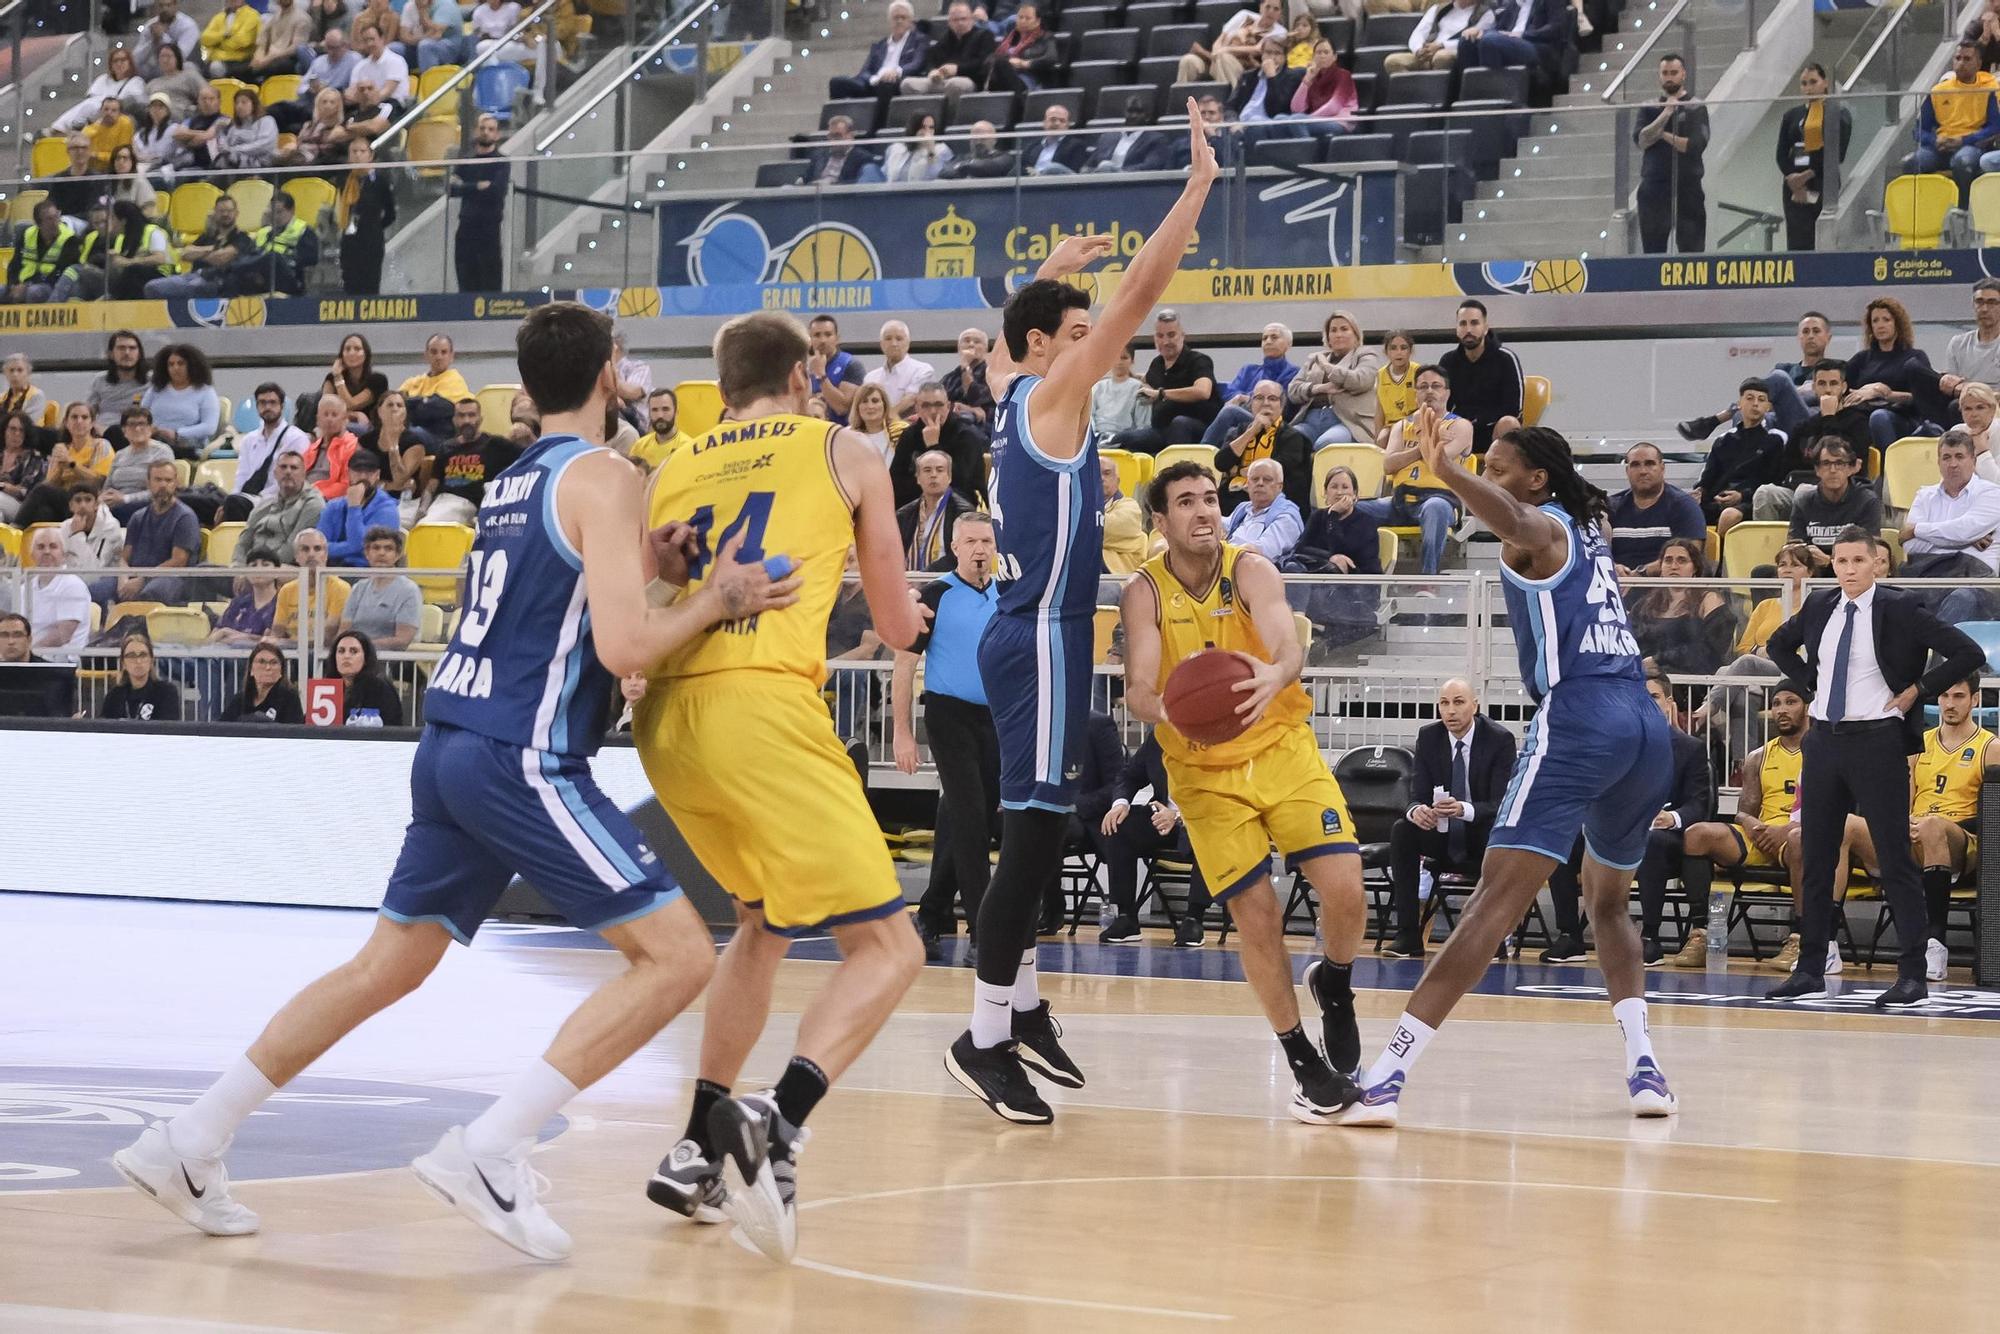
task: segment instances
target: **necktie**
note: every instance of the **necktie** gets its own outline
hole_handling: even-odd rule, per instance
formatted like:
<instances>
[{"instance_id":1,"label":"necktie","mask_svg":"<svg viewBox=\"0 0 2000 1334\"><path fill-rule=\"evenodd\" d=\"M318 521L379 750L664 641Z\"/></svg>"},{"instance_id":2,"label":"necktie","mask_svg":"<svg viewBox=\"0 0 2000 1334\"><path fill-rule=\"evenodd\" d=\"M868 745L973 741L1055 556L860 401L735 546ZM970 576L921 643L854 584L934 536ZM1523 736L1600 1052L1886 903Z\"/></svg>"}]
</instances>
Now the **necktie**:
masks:
<instances>
[{"instance_id":1,"label":"necktie","mask_svg":"<svg viewBox=\"0 0 2000 1334\"><path fill-rule=\"evenodd\" d=\"M1837 643L1833 664L1832 677L1828 693L1826 720L1832 723L1846 721L1847 682L1854 630L1854 618L1858 605L1850 600L1844 603L1845 620Z\"/></svg>"},{"instance_id":2,"label":"necktie","mask_svg":"<svg viewBox=\"0 0 2000 1334\"><path fill-rule=\"evenodd\" d=\"M1462 803L1469 797L1469 785L1466 756L1466 744L1464 740L1455 740L1453 744L1453 756L1451 776L1451 794ZM1454 862L1463 862L1467 851L1466 823L1464 819L1454 819L1447 833L1447 853Z\"/></svg>"}]
</instances>

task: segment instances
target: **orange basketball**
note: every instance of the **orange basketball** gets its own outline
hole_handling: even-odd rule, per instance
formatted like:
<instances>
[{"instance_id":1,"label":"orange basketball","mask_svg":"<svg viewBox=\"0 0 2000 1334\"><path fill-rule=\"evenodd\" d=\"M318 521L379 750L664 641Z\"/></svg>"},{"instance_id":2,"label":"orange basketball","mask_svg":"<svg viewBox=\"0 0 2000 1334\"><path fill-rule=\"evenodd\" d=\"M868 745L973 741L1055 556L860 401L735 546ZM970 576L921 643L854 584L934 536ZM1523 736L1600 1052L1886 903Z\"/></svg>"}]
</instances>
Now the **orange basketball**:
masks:
<instances>
[{"instance_id":1,"label":"orange basketball","mask_svg":"<svg viewBox=\"0 0 2000 1334\"><path fill-rule=\"evenodd\" d=\"M1234 712L1245 696L1232 687L1252 677L1252 669L1240 656L1224 650L1208 649L1184 659L1170 674L1162 697L1169 722L1191 742L1211 746L1234 739L1246 729L1246 721Z\"/></svg>"}]
</instances>

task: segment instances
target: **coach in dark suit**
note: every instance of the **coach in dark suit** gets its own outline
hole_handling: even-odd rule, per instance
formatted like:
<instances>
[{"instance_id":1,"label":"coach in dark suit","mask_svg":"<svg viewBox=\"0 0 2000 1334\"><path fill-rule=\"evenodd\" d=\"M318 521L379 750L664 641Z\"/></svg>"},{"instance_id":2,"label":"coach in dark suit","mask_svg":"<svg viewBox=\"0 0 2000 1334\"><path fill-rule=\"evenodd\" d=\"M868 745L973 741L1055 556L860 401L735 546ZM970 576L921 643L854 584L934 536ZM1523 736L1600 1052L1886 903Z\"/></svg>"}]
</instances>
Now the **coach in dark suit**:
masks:
<instances>
[{"instance_id":1,"label":"coach in dark suit","mask_svg":"<svg viewBox=\"0 0 2000 1334\"><path fill-rule=\"evenodd\" d=\"M1141 937L1136 913L1139 860L1161 854L1193 863L1185 825L1172 798L1162 752L1154 732L1149 731L1144 742L1127 758L1107 810L1096 826L1098 851L1105 867L1115 916L1099 935L1100 944L1135 942ZM1189 948L1203 943L1201 918L1212 901L1198 865L1193 865L1186 909L1177 928L1176 944ZM1143 805L1136 800L1141 791L1150 791Z\"/></svg>"},{"instance_id":2,"label":"coach in dark suit","mask_svg":"<svg viewBox=\"0 0 2000 1334\"><path fill-rule=\"evenodd\" d=\"M1421 862L1429 861L1434 871L1477 872L1517 754L1514 734L1483 716L1475 689L1464 680L1453 679L1441 686L1437 707L1440 720L1422 727L1416 739L1411 808L1391 829L1391 871L1397 935L1385 952L1386 957L1422 957L1424 951L1419 926L1418 886ZM1438 788L1451 794L1438 802L1431 799Z\"/></svg>"},{"instance_id":3,"label":"coach in dark suit","mask_svg":"<svg viewBox=\"0 0 2000 1334\"><path fill-rule=\"evenodd\" d=\"M1833 570L1840 587L1811 593L1797 614L1780 626L1768 642L1769 657L1790 680L1811 687L1810 725L1802 744L1801 805L1804 898L1799 963L1792 976L1765 996L1772 1001L1824 996L1824 971L1832 918L1832 882L1848 813L1858 812L1866 822L1880 858L1880 882L1892 912L1899 942L1898 982L1874 1002L1877 1007L1915 1005L1927 1000L1924 951L1929 934L1924 898L1909 839L1910 781L1907 759L1921 750L1921 705L1953 682L1964 680L1983 667L1984 653L1971 638L1939 620L1912 594L1875 585L1873 563L1881 539L1874 530L1849 526L1834 540ZM1927 673L1923 670L1931 652L1944 660Z\"/></svg>"}]
</instances>

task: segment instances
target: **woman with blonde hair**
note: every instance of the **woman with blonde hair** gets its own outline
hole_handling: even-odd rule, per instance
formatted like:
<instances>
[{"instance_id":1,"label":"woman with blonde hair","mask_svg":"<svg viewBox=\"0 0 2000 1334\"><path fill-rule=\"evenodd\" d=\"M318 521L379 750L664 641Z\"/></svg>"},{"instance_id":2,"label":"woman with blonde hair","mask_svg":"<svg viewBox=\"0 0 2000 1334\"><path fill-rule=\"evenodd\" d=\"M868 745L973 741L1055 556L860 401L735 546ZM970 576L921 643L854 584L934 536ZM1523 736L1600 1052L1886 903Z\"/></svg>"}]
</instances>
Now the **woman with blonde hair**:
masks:
<instances>
[{"instance_id":1,"label":"woman with blonde hair","mask_svg":"<svg viewBox=\"0 0 2000 1334\"><path fill-rule=\"evenodd\" d=\"M1358 319L1348 310L1334 309L1323 324L1324 350L1313 353L1286 390L1286 398L1296 414L1292 424L1316 444L1373 442L1376 432L1378 374L1384 364L1381 352L1367 346Z\"/></svg>"}]
</instances>

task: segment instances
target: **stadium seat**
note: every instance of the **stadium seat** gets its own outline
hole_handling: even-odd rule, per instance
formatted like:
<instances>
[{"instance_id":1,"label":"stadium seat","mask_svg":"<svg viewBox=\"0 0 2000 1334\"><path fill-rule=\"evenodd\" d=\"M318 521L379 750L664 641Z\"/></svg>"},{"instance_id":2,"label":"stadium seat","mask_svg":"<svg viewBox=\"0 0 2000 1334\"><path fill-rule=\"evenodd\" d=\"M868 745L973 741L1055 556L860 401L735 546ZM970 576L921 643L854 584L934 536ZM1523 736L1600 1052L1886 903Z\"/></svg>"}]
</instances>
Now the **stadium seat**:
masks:
<instances>
[{"instance_id":1,"label":"stadium seat","mask_svg":"<svg viewBox=\"0 0 2000 1334\"><path fill-rule=\"evenodd\" d=\"M1015 121L1016 94L1010 92L964 94L959 98L951 114L950 123L953 127L961 127L983 120L992 123L997 130L1004 131L1012 127Z\"/></svg>"},{"instance_id":2,"label":"stadium seat","mask_svg":"<svg viewBox=\"0 0 2000 1334\"><path fill-rule=\"evenodd\" d=\"M1958 203L1958 186L1953 177L1943 173L1898 176L1887 183L1884 193L1884 226L1891 242L1898 248L1911 250L1936 248L1940 243L1948 216Z\"/></svg>"},{"instance_id":3,"label":"stadium seat","mask_svg":"<svg viewBox=\"0 0 2000 1334\"><path fill-rule=\"evenodd\" d=\"M455 64L441 64L422 71L417 80L416 97L419 101L449 84L460 75L462 67ZM446 121L456 125L459 120L463 90L461 86L459 98L442 97L427 110L424 119Z\"/></svg>"},{"instance_id":4,"label":"stadium seat","mask_svg":"<svg viewBox=\"0 0 2000 1334\"><path fill-rule=\"evenodd\" d=\"M230 416L230 424L238 434L247 434L257 430L260 422L254 401L247 395Z\"/></svg>"},{"instance_id":5,"label":"stadium seat","mask_svg":"<svg viewBox=\"0 0 2000 1334\"><path fill-rule=\"evenodd\" d=\"M1960 622L1957 628L1977 642L1985 653L1989 673L2000 674L2000 622L1992 621Z\"/></svg>"},{"instance_id":6,"label":"stadium seat","mask_svg":"<svg viewBox=\"0 0 2000 1334\"><path fill-rule=\"evenodd\" d=\"M1547 377L1536 375L1524 376L1522 424L1530 426L1538 424L1547 409L1552 397L1552 383Z\"/></svg>"},{"instance_id":7,"label":"stadium seat","mask_svg":"<svg viewBox=\"0 0 2000 1334\"><path fill-rule=\"evenodd\" d=\"M420 608L420 621L416 643L441 649L444 645L444 613L440 606L430 603L425 603Z\"/></svg>"},{"instance_id":8,"label":"stadium seat","mask_svg":"<svg viewBox=\"0 0 2000 1334\"><path fill-rule=\"evenodd\" d=\"M1198 443L1169 445L1163 448L1154 456L1155 472L1181 462L1194 462L1213 469L1215 457L1215 447Z\"/></svg>"},{"instance_id":9,"label":"stadium seat","mask_svg":"<svg viewBox=\"0 0 2000 1334\"><path fill-rule=\"evenodd\" d=\"M711 380L688 380L676 386L678 428L690 435L698 435L713 429L721 420L723 405L718 382Z\"/></svg>"},{"instance_id":10,"label":"stadium seat","mask_svg":"<svg viewBox=\"0 0 2000 1334\"><path fill-rule=\"evenodd\" d=\"M467 525L423 523L408 531L407 562L410 569L459 570L471 548L474 536L473 529ZM411 575L422 591L425 602L441 606L453 604L457 597L458 574Z\"/></svg>"},{"instance_id":11,"label":"stadium seat","mask_svg":"<svg viewBox=\"0 0 2000 1334\"><path fill-rule=\"evenodd\" d=\"M1063 105L1070 114L1073 125L1082 122L1084 94L1075 88L1036 89L1025 96L1019 122L1039 126L1048 108L1054 105Z\"/></svg>"},{"instance_id":12,"label":"stadium seat","mask_svg":"<svg viewBox=\"0 0 2000 1334\"><path fill-rule=\"evenodd\" d=\"M178 488L187 489L191 484L193 465L189 460L181 459L175 459L174 466Z\"/></svg>"},{"instance_id":13,"label":"stadium seat","mask_svg":"<svg viewBox=\"0 0 2000 1334\"><path fill-rule=\"evenodd\" d=\"M865 138L873 134L876 129L879 103L872 98L830 100L822 105L818 128L823 132L835 116L846 116L852 123L856 137Z\"/></svg>"},{"instance_id":14,"label":"stadium seat","mask_svg":"<svg viewBox=\"0 0 2000 1334\"><path fill-rule=\"evenodd\" d=\"M1492 99L1454 102L1451 108L1453 129L1470 135L1467 161L1481 180L1497 179L1499 162L1513 155L1518 145L1519 127L1516 122L1525 119L1525 115L1515 116L1504 114L1508 109L1506 104Z\"/></svg>"},{"instance_id":15,"label":"stadium seat","mask_svg":"<svg viewBox=\"0 0 2000 1334\"><path fill-rule=\"evenodd\" d=\"M1264 140L1251 144L1247 156L1247 166L1297 167L1319 160L1323 145L1318 137L1300 139L1282 139Z\"/></svg>"},{"instance_id":16,"label":"stadium seat","mask_svg":"<svg viewBox=\"0 0 2000 1334\"><path fill-rule=\"evenodd\" d=\"M1409 135L1404 147L1403 160L1413 164L1471 164L1474 133L1467 129L1421 130Z\"/></svg>"},{"instance_id":17,"label":"stadium seat","mask_svg":"<svg viewBox=\"0 0 2000 1334\"><path fill-rule=\"evenodd\" d=\"M1398 563L1400 544L1396 533L1386 529L1378 529L1378 561L1384 574L1394 573Z\"/></svg>"},{"instance_id":18,"label":"stadium seat","mask_svg":"<svg viewBox=\"0 0 2000 1334\"><path fill-rule=\"evenodd\" d=\"M1530 74L1526 67L1511 66L1502 68L1475 68L1463 70L1454 106L1464 101L1488 99L1501 101L1514 106L1525 106L1529 96Z\"/></svg>"},{"instance_id":19,"label":"stadium seat","mask_svg":"<svg viewBox=\"0 0 2000 1334\"><path fill-rule=\"evenodd\" d=\"M209 531L206 540L206 559L210 565L226 567L238 560L238 545L247 525L242 522L221 522ZM231 460L230 483L225 490L233 486L234 466ZM211 462L203 467L217 466ZM249 553L243 551L242 556L247 557Z\"/></svg>"},{"instance_id":20,"label":"stadium seat","mask_svg":"<svg viewBox=\"0 0 2000 1334\"><path fill-rule=\"evenodd\" d=\"M1140 28L1146 33L1142 55L1149 57L1170 55L1177 57L1186 54L1192 45L1198 42L1206 44L1210 35L1201 24L1163 23L1149 28Z\"/></svg>"},{"instance_id":21,"label":"stadium seat","mask_svg":"<svg viewBox=\"0 0 2000 1334\"><path fill-rule=\"evenodd\" d=\"M1083 34L1121 27L1120 6L1091 5L1061 9L1059 20L1064 31L1074 34Z\"/></svg>"},{"instance_id":22,"label":"stadium seat","mask_svg":"<svg viewBox=\"0 0 2000 1334\"><path fill-rule=\"evenodd\" d=\"M1137 62L1130 82L1151 86L1156 90L1170 88L1179 77L1179 56L1160 55L1144 57ZM1169 102L1168 106L1178 109L1185 120L1185 99Z\"/></svg>"},{"instance_id":23,"label":"stadium seat","mask_svg":"<svg viewBox=\"0 0 2000 1334\"><path fill-rule=\"evenodd\" d=\"M511 429L511 408L513 397L522 387L515 383L497 383L482 387L474 394L482 410L482 431L506 439Z\"/></svg>"},{"instance_id":24,"label":"stadium seat","mask_svg":"<svg viewBox=\"0 0 2000 1334\"><path fill-rule=\"evenodd\" d=\"M1132 62L1120 61L1077 61L1070 67L1067 83L1071 89L1079 91L1084 97L1087 115L1089 105L1094 102L1093 94L1105 87L1126 82Z\"/></svg>"},{"instance_id":25,"label":"stadium seat","mask_svg":"<svg viewBox=\"0 0 2000 1334\"><path fill-rule=\"evenodd\" d=\"M759 189L801 185L809 164L798 160L782 161L758 165L755 182Z\"/></svg>"},{"instance_id":26,"label":"stadium seat","mask_svg":"<svg viewBox=\"0 0 2000 1334\"><path fill-rule=\"evenodd\" d=\"M1388 134L1372 133L1358 133L1331 137L1327 140L1322 160L1329 163L1392 162L1399 160L1394 137Z\"/></svg>"},{"instance_id":27,"label":"stadium seat","mask_svg":"<svg viewBox=\"0 0 2000 1334\"><path fill-rule=\"evenodd\" d=\"M223 193L214 185L201 181L182 183L174 190L168 218L169 229L176 233L179 241L183 244L193 241L205 228L215 202Z\"/></svg>"},{"instance_id":28,"label":"stadium seat","mask_svg":"<svg viewBox=\"0 0 2000 1334\"><path fill-rule=\"evenodd\" d=\"M1469 167L1452 163L1415 165L1407 176L1403 204L1403 233L1405 244L1432 245L1441 243L1448 227L1459 219L1464 201L1472 196L1475 186L1474 176Z\"/></svg>"},{"instance_id":29,"label":"stadium seat","mask_svg":"<svg viewBox=\"0 0 2000 1334\"><path fill-rule=\"evenodd\" d=\"M130 618L146 619L153 612L162 609L165 604L157 601L145 600L120 601L112 605L107 618L107 624L115 625Z\"/></svg>"},{"instance_id":30,"label":"stadium seat","mask_svg":"<svg viewBox=\"0 0 2000 1334\"><path fill-rule=\"evenodd\" d=\"M31 152L31 175L38 177L50 177L61 173L67 169L66 141L61 135L35 139Z\"/></svg>"},{"instance_id":31,"label":"stadium seat","mask_svg":"<svg viewBox=\"0 0 2000 1334\"><path fill-rule=\"evenodd\" d=\"M2000 244L2000 175L1982 176L1974 179L1970 192L1968 211L1971 225L1975 234L1975 244L1982 248Z\"/></svg>"},{"instance_id":32,"label":"stadium seat","mask_svg":"<svg viewBox=\"0 0 2000 1334\"><path fill-rule=\"evenodd\" d=\"M1353 18L1338 16L1319 18L1317 24L1320 36L1331 43L1337 56L1344 63L1346 56L1353 46L1357 32L1357 24Z\"/></svg>"},{"instance_id":33,"label":"stadium seat","mask_svg":"<svg viewBox=\"0 0 2000 1334\"><path fill-rule=\"evenodd\" d=\"M301 86L302 78L296 74L281 74L267 77L260 86L259 92L261 106L268 108L275 103L296 100Z\"/></svg>"},{"instance_id":34,"label":"stadium seat","mask_svg":"<svg viewBox=\"0 0 2000 1334\"><path fill-rule=\"evenodd\" d=\"M247 231L253 231L263 225L275 188L272 182L258 178L240 177L231 181L225 193L237 202L240 225Z\"/></svg>"},{"instance_id":35,"label":"stadium seat","mask_svg":"<svg viewBox=\"0 0 2000 1334\"><path fill-rule=\"evenodd\" d=\"M1140 98L1147 107L1149 119L1157 119L1159 112L1159 85L1147 83L1123 83L1106 86L1097 90L1090 102L1089 115L1092 122L1114 122L1122 126L1126 117L1126 107L1132 98Z\"/></svg>"},{"instance_id":36,"label":"stadium seat","mask_svg":"<svg viewBox=\"0 0 2000 1334\"><path fill-rule=\"evenodd\" d=\"M1163 27L1173 27L1188 22L1189 7L1175 0L1146 0L1126 6L1122 24L1147 32ZM1212 30L1203 25L1188 23L1189 27L1202 27L1202 33L1199 39L1205 42ZM1188 48L1184 45L1177 54L1184 54Z\"/></svg>"},{"instance_id":37,"label":"stadium seat","mask_svg":"<svg viewBox=\"0 0 2000 1334\"><path fill-rule=\"evenodd\" d=\"M61 405L57 400L51 399L45 404L39 425L46 430L53 430L59 426L62 409Z\"/></svg>"},{"instance_id":38,"label":"stadium seat","mask_svg":"<svg viewBox=\"0 0 2000 1334\"><path fill-rule=\"evenodd\" d=\"M1930 437L1909 437L1891 443L1883 460L1883 488L1885 505L1891 510L1902 511L1910 507L1918 490L1924 486L1937 484L1940 480L1937 462L1937 440Z\"/></svg>"},{"instance_id":39,"label":"stadium seat","mask_svg":"<svg viewBox=\"0 0 2000 1334\"><path fill-rule=\"evenodd\" d=\"M201 462L195 467L192 477L193 485L213 484L227 494L235 489L238 461L234 458L222 459L211 459Z\"/></svg>"},{"instance_id":40,"label":"stadium seat","mask_svg":"<svg viewBox=\"0 0 2000 1334\"><path fill-rule=\"evenodd\" d=\"M1312 497L1316 507L1321 499L1326 475L1336 466L1345 466L1353 470L1357 479L1357 497L1364 500L1375 498L1380 494L1385 474L1383 451L1371 444L1361 443L1321 445L1313 454Z\"/></svg>"},{"instance_id":41,"label":"stadium seat","mask_svg":"<svg viewBox=\"0 0 2000 1334\"><path fill-rule=\"evenodd\" d=\"M7 202L6 219L10 226L20 226L32 222L34 207L48 195L45 190L31 189L17 192Z\"/></svg>"},{"instance_id":42,"label":"stadium seat","mask_svg":"<svg viewBox=\"0 0 2000 1334\"><path fill-rule=\"evenodd\" d=\"M405 147L407 161L421 163L441 163L454 155L453 150L460 144L461 128L453 121L425 119L408 128ZM435 180L444 178L449 170L443 166L418 167L416 173L419 178Z\"/></svg>"},{"instance_id":43,"label":"stadium seat","mask_svg":"<svg viewBox=\"0 0 2000 1334\"><path fill-rule=\"evenodd\" d=\"M147 634L157 644L198 644L206 641L212 627L207 614L199 608L162 606L148 612L145 617Z\"/></svg>"},{"instance_id":44,"label":"stadium seat","mask_svg":"<svg viewBox=\"0 0 2000 1334\"><path fill-rule=\"evenodd\" d=\"M904 134L912 118L920 114L930 114L938 126L944 125L945 98L941 95L918 94L914 95L901 95L890 99L879 128L879 133L886 136Z\"/></svg>"},{"instance_id":45,"label":"stadium seat","mask_svg":"<svg viewBox=\"0 0 2000 1334\"><path fill-rule=\"evenodd\" d=\"M1102 665L1109 661L1110 653L1116 642L1116 633L1120 624L1121 612L1118 606L1099 605L1095 609L1093 620L1093 664Z\"/></svg>"},{"instance_id":46,"label":"stadium seat","mask_svg":"<svg viewBox=\"0 0 2000 1334\"><path fill-rule=\"evenodd\" d=\"M1440 70L1413 70L1389 74L1384 84L1383 99L1389 102L1442 109L1448 101L1452 72Z\"/></svg>"},{"instance_id":47,"label":"stadium seat","mask_svg":"<svg viewBox=\"0 0 2000 1334\"><path fill-rule=\"evenodd\" d=\"M1190 21L1200 24L1209 35L1217 34L1225 22L1249 7L1236 0L1196 0L1189 17ZM1131 18L1128 11L1128 22L1137 26L1136 21Z\"/></svg>"},{"instance_id":48,"label":"stadium seat","mask_svg":"<svg viewBox=\"0 0 2000 1334\"><path fill-rule=\"evenodd\" d=\"M476 72L474 83L474 102L480 111L494 115L504 126L513 119L515 95L529 88L533 75L521 64L501 62L489 65Z\"/></svg>"},{"instance_id":49,"label":"stadium seat","mask_svg":"<svg viewBox=\"0 0 2000 1334\"><path fill-rule=\"evenodd\" d=\"M1077 54L1083 61L1115 61L1129 63L1137 60L1141 53L1141 33L1137 28L1124 27L1092 31L1082 31Z\"/></svg>"},{"instance_id":50,"label":"stadium seat","mask_svg":"<svg viewBox=\"0 0 2000 1334\"><path fill-rule=\"evenodd\" d=\"M1756 566L1775 563L1776 554L1788 540L1789 523L1781 521L1747 521L1736 525L1722 537L1723 565L1729 575L1737 578L1747 577Z\"/></svg>"},{"instance_id":51,"label":"stadium seat","mask_svg":"<svg viewBox=\"0 0 2000 1334\"><path fill-rule=\"evenodd\" d=\"M1231 91L1227 85L1215 82L1195 82L1187 83L1176 82L1169 84L1163 105L1180 113L1184 122L1184 110L1188 99L1199 100L1206 96L1214 96L1225 101ZM1147 62L1141 61L1142 70Z\"/></svg>"},{"instance_id":52,"label":"stadium seat","mask_svg":"<svg viewBox=\"0 0 2000 1334\"><path fill-rule=\"evenodd\" d=\"M7 563L18 564L23 550L23 534L22 530L10 524L0 524L0 557L4 557Z\"/></svg>"},{"instance_id":53,"label":"stadium seat","mask_svg":"<svg viewBox=\"0 0 2000 1334\"><path fill-rule=\"evenodd\" d=\"M1357 76L1363 75L1380 76L1386 73L1385 63L1388 56L1406 51L1407 47L1399 44L1379 45L1372 44L1356 47L1351 57L1350 72Z\"/></svg>"},{"instance_id":54,"label":"stadium seat","mask_svg":"<svg viewBox=\"0 0 2000 1334\"><path fill-rule=\"evenodd\" d=\"M1136 497L1148 476L1144 464L1150 461L1149 457L1121 449L1102 448L1099 456L1113 461L1117 464L1121 491L1128 497Z\"/></svg>"},{"instance_id":55,"label":"stadium seat","mask_svg":"<svg viewBox=\"0 0 2000 1334\"><path fill-rule=\"evenodd\" d=\"M239 79L228 77L217 77L209 80L210 86L214 88L219 96L224 115L227 116L233 113L233 99L240 90L258 94L258 86Z\"/></svg>"}]
</instances>

